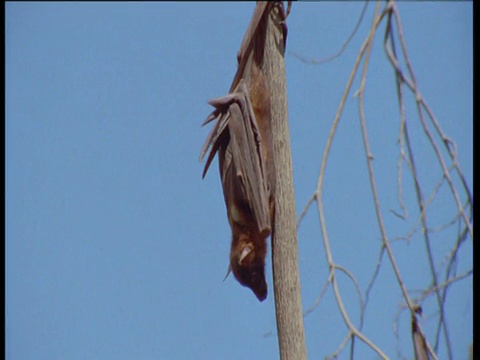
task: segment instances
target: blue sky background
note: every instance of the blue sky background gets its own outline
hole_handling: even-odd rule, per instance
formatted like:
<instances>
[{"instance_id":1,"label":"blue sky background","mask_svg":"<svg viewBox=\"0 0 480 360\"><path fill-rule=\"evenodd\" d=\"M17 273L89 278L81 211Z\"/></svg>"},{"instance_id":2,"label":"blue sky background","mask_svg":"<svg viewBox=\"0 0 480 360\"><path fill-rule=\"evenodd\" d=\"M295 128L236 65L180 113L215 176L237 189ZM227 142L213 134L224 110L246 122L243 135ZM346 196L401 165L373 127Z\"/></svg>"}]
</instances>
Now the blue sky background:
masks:
<instances>
[{"instance_id":1,"label":"blue sky background","mask_svg":"<svg viewBox=\"0 0 480 360\"><path fill-rule=\"evenodd\" d=\"M209 129L199 127L211 110L207 100L226 94L236 69L236 54L255 5L251 3L6 3L6 358L16 359L276 359L278 354L270 259L267 263L268 298L261 304L248 289L242 287L231 277L222 283L228 264L230 235L216 163L202 182L199 152ZM472 2L399 2L399 8L409 52L421 91L449 136L458 144L458 160L471 187L472 183L473 107ZM335 261L352 270L365 292L378 258L380 238L371 199L359 123L357 99L350 95L332 150L324 189L327 224ZM324 65L309 65L286 53L288 97L297 215L302 210L315 188L326 139L354 60L371 24L374 4L370 4L358 33L342 56ZM387 229L391 238L405 234L418 217L411 181L405 180L406 202L411 215L404 223L388 211L399 208L396 196L399 116L393 74L382 47L383 30L378 33L367 80L366 99L367 121ZM286 49L310 58L323 58L335 53L350 34L364 5L359 2L335 3L293 3ZM399 340L395 339L392 327L403 300L386 257L365 314L364 332L391 357L413 358L407 313L400 318ZM304 311L314 303L328 275L317 212L312 207L299 229L299 255ZM309 359L320 359L335 351L347 333L330 290L316 311L304 319ZM472 339L472 277L450 288L447 316L455 358L466 359ZM393 244L408 290L425 289L430 283L422 239L418 234L410 241ZM408 113L419 166L419 175L428 197L439 178L439 169L419 127L412 95L408 95ZM432 208L432 226L439 226L456 213L446 186ZM342 293L353 321L358 324L358 299L351 282L339 274ZM435 236L435 261L439 267L454 241L455 229ZM432 296L423 303L425 317L419 322L432 342L436 322L435 303ZM459 253L458 274L472 268L472 242L470 238ZM359 340L357 358L378 358ZM441 347L439 358L445 358L445 347Z\"/></svg>"}]
</instances>

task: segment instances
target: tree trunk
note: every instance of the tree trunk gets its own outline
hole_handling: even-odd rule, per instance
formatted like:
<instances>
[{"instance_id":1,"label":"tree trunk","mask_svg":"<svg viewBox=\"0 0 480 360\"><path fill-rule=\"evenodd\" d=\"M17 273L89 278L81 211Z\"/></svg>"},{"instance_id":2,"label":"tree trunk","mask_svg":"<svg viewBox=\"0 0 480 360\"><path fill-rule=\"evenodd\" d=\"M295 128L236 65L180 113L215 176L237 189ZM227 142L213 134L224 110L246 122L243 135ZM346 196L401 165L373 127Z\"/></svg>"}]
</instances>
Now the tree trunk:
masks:
<instances>
[{"instance_id":1,"label":"tree trunk","mask_svg":"<svg viewBox=\"0 0 480 360\"><path fill-rule=\"evenodd\" d=\"M267 29L264 64L271 96L272 129L276 184L275 193L275 221L272 239L272 258L277 328L281 359L294 360L307 359L302 310L300 282L298 268L298 257L296 227L296 216L290 139L289 134L284 53L285 54L283 34L277 8L273 8L270 14Z\"/></svg>"}]
</instances>

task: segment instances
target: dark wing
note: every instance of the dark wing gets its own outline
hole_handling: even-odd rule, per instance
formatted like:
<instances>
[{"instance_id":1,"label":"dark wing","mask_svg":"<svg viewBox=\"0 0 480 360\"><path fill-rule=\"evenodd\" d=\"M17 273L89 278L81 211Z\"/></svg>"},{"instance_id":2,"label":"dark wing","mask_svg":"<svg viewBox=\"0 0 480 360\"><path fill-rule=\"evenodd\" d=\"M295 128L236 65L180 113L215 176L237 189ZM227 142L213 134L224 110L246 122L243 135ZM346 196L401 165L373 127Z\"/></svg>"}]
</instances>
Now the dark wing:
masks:
<instances>
[{"instance_id":1,"label":"dark wing","mask_svg":"<svg viewBox=\"0 0 480 360\"><path fill-rule=\"evenodd\" d=\"M244 203L248 205L257 224L260 233L269 234L271 229L270 224L266 177L266 171L261 150L261 137L249 97L248 91L241 79L235 92L221 98L216 99L210 102L216 108L207 119L206 124L215 118L218 118L202 150L201 157L202 159L211 145L211 149L204 170L205 175L215 154L220 150L220 157L223 189L227 206L234 204Z\"/></svg>"}]
</instances>

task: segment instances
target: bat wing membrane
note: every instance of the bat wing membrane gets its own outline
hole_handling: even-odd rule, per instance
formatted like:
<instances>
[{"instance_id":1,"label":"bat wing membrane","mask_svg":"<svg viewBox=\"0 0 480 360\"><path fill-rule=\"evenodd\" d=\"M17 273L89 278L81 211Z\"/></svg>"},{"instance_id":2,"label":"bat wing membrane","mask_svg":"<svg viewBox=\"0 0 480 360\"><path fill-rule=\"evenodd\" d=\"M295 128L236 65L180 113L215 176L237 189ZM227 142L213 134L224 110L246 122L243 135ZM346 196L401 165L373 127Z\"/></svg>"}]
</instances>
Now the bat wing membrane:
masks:
<instances>
[{"instance_id":1,"label":"bat wing membrane","mask_svg":"<svg viewBox=\"0 0 480 360\"><path fill-rule=\"evenodd\" d=\"M209 103L216 107L204 123L211 122L214 118L218 118L202 149L201 158L203 158L209 147L211 148L204 170L205 175L216 153L220 150L220 169L225 172L222 176L222 183L227 204L237 203L243 203L248 205L257 223L259 232L268 235L271 231L269 214L267 189L266 172L261 151L261 137L247 89L241 79L236 91L224 97L212 100Z\"/></svg>"}]
</instances>

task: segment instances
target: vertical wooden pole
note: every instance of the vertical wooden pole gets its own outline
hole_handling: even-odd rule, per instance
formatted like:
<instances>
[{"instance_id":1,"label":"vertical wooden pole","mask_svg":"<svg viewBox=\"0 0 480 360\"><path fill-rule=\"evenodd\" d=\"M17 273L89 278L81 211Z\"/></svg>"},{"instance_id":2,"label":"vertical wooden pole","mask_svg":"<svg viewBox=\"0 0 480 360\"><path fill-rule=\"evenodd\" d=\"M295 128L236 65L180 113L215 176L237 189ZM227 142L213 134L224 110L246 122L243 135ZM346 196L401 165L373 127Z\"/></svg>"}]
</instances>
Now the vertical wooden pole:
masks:
<instances>
[{"instance_id":1,"label":"vertical wooden pole","mask_svg":"<svg viewBox=\"0 0 480 360\"><path fill-rule=\"evenodd\" d=\"M278 8L273 7L268 22L265 49L264 68L271 94L272 132L276 178L275 197L275 214L274 235L272 239L272 257L277 327L281 359L302 360L307 358L302 310L300 281L298 267L298 255L296 229L296 217L290 137L289 133L284 52L284 36Z\"/></svg>"}]
</instances>

